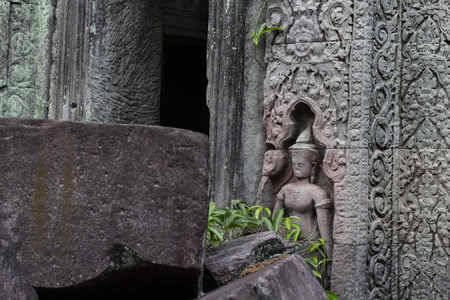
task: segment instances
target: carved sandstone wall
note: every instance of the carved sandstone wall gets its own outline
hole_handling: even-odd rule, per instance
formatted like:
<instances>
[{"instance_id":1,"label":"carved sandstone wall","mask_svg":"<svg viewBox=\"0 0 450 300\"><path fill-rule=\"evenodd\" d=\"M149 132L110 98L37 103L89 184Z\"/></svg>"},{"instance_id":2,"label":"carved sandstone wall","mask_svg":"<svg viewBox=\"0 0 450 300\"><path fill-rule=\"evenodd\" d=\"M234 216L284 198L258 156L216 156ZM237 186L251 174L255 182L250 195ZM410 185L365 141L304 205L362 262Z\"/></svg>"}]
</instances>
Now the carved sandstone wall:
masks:
<instances>
[{"instance_id":1,"label":"carved sandstone wall","mask_svg":"<svg viewBox=\"0 0 450 300\"><path fill-rule=\"evenodd\" d=\"M279 26L285 29L272 34L267 44L266 57L268 64L265 83L264 110L264 122L266 130L267 144L276 150L285 151L294 143L301 132L310 125L316 146L322 149L323 155L322 171L332 186L332 192L330 196L334 204L333 242L334 242L331 288L343 299L365 299L366 270L365 266L368 231L367 197L368 193L368 152L366 148L369 128L368 115L370 88L370 69L367 64L370 51L369 19L365 17L368 13L367 4L348 1L280 1L274 0L269 2L267 17L268 26ZM312 117L307 117L311 112L314 116L314 121L308 121ZM359 17L359 23L354 24L353 19Z\"/></svg>"},{"instance_id":2,"label":"carved sandstone wall","mask_svg":"<svg viewBox=\"0 0 450 300\"><path fill-rule=\"evenodd\" d=\"M26 1L20 1L0 0L0 116L5 117L36 118L44 118L47 114L46 109L48 97L51 47L50 43L53 27L54 1L40 1L36 0Z\"/></svg>"},{"instance_id":3,"label":"carved sandstone wall","mask_svg":"<svg viewBox=\"0 0 450 300\"><path fill-rule=\"evenodd\" d=\"M372 78L374 86L371 104L371 170L370 181L371 187L369 212L371 217L370 235L371 239L368 256L368 268L369 280L368 297L388 295L395 299L447 299L450 292L450 232L449 158L448 151L450 78L448 66L450 49L450 26L449 22L450 8L448 1L393 1L378 4L374 10L374 22Z\"/></svg>"},{"instance_id":4,"label":"carved sandstone wall","mask_svg":"<svg viewBox=\"0 0 450 300\"><path fill-rule=\"evenodd\" d=\"M449 58L449 3L444 1L376 1L281 1L273 0L268 3L267 23L271 26L282 26L284 30L271 35L266 54L268 65L265 86L264 109L267 143L276 149L284 151L293 143L302 129L302 111L309 108L314 114L313 134L317 145L324 148L323 171L334 184L334 245L332 279L332 288L344 299L447 299L450 289L449 212L448 155L449 81L447 65Z\"/></svg>"}]
</instances>

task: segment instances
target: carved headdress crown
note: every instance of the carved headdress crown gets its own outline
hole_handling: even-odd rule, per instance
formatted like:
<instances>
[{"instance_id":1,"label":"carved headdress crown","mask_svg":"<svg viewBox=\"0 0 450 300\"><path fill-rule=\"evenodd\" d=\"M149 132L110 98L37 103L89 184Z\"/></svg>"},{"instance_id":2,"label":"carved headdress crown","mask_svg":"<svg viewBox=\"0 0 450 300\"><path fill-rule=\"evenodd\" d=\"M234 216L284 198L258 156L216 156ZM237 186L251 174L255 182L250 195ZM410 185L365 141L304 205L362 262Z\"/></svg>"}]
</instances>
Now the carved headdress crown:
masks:
<instances>
[{"instance_id":1,"label":"carved headdress crown","mask_svg":"<svg viewBox=\"0 0 450 300\"><path fill-rule=\"evenodd\" d=\"M322 163L322 158L320 152L315 148L314 144L310 143L306 143L298 142L289 148L290 154L291 152L292 157L303 157L309 159L314 165L318 165Z\"/></svg>"}]
</instances>

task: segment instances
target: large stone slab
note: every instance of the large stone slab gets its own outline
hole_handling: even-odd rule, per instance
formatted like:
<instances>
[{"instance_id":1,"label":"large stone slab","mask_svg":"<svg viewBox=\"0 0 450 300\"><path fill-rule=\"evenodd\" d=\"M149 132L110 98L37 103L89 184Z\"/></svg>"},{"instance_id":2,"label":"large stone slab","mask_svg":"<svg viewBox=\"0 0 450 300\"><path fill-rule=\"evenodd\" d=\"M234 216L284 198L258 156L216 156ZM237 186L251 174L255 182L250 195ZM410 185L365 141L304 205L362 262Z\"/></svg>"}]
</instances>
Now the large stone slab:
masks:
<instances>
[{"instance_id":1,"label":"large stone slab","mask_svg":"<svg viewBox=\"0 0 450 300\"><path fill-rule=\"evenodd\" d=\"M208 145L207 137L198 133L177 129L147 126L116 125L35 120L0 119L0 238L9 241L34 286L51 287L75 285L97 277L106 269L110 271L122 266L128 268L138 259L129 259L130 255L153 265L171 267L191 281L197 287L204 251L202 247L208 212L207 185L207 167Z\"/></svg>"},{"instance_id":2,"label":"large stone slab","mask_svg":"<svg viewBox=\"0 0 450 300\"><path fill-rule=\"evenodd\" d=\"M208 291L215 287L223 285L237 278L242 271L250 265L270 259L285 254L298 253L300 250L300 244L287 241L280 233L272 231L268 231L260 233L242 237L238 239L225 243L221 246L215 254L205 260L205 281L204 290Z\"/></svg>"},{"instance_id":3,"label":"large stone slab","mask_svg":"<svg viewBox=\"0 0 450 300\"><path fill-rule=\"evenodd\" d=\"M288 299L306 299L311 300L328 299L327 295L314 276L309 268L300 256L293 255L272 264L267 267L253 273L209 293L200 299L206 300L210 299L215 300L223 299L232 300L250 299L254 300L261 299L281 300Z\"/></svg>"},{"instance_id":4,"label":"large stone slab","mask_svg":"<svg viewBox=\"0 0 450 300\"><path fill-rule=\"evenodd\" d=\"M39 298L31 285L23 275L20 265L15 256L9 249L9 245L5 240L0 240L0 299L5 300L36 300Z\"/></svg>"}]
</instances>

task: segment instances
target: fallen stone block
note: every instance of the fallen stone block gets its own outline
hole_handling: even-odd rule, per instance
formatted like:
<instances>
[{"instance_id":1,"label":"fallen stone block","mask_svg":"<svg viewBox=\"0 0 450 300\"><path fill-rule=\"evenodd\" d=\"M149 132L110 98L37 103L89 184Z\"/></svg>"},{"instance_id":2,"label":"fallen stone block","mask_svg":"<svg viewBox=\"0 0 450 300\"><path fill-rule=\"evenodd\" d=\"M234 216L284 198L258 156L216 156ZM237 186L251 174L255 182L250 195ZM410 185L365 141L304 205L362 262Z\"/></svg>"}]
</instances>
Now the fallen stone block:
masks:
<instances>
[{"instance_id":1,"label":"fallen stone block","mask_svg":"<svg viewBox=\"0 0 450 300\"><path fill-rule=\"evenodd\" d=\"M317 300L329 300L324 290L316 279L307 265L301 257L297 255L291 255L253 273L252 273L229 284L221 287L199 298L203 300L233 300L250 299L255 300L262 299L279 300L294 299Z\"/></svg>"},{"instance_id":2,"label":"fallen stone block","mask_svg":"<svg viewBox=\"0 0 450 300\"><path fill-rule=\"evenodd\" d=\"M297 253L300 249L300 245L286 240L280 233L272 231L268 231L242 237L222 244L216 252L205 260L204 291L209 291L236 279L243 270L250 265L270 259L285 254Z\"/></svg>"},{"instance_id":3,"label":"fallen stone block","mask_svg":"<svg viewBox=\"0 0 450 300\"><path fill-rule=\"evenodd\" d=\"M10 251L8 242L0 239L0 300L37 300L38 298L36 292L23 274L21 267L14 254Z\"/></svg>"},{"instance_id":4,"label":"fallen stone block","mask_svg":"<svg viewBox=\"0 0 450 300\"><path fill-rule=\"evenodd\" d=\"M124 259L130 252L143 261L157 267L166 266L174 269L180 280L189 282L196 290L203 265L204 250L203 245L208 216L207 174L208 141L205 135L184 130L151 126L117 125L93 123L80 123L39 120L0 119L0 238L10 241L12 250L17 254L25 272L35 287L52 288L79 285L112 270L118 265L124 265L129 271L136 259Z\"/></svg>"}]
</instances>

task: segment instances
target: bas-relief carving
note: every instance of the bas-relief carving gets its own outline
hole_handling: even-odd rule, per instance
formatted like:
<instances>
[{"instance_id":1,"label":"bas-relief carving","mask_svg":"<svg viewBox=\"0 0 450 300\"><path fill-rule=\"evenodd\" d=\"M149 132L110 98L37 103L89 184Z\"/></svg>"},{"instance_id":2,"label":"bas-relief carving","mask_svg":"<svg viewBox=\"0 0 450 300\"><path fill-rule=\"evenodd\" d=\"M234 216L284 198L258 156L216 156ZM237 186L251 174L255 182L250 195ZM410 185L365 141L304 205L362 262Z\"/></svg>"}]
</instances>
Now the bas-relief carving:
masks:
<instances>
[{"instance_id":1,"label":"bas-relief carving","mask_svg":"<svg viewBox=\"0 0 450 300\"><path fill-rule=\"evenodd\" d=\"M322 157L319 151L315 149L313 144L298 142L289 149L292 160L292 168L295 179L283 186L276 196L276 203L273 210L284 209L287 216L294 216L300 219L292 221L299 224L303 235L306 239L302 242L301 256L307 256L309 247L321 237L325 242L325 250L328 258L333 257L333 222L334 208L332 199L325 189L315 183L322 163ZM329 288L329 277L331 269L331 265L327 263L327 271L324 275L323 279L323 283L326 288ZM316 251L312 254L320 258L321 254Z\"/></svg>"},{"instance_id":2,"label":"bas-relief carving","mask_svg":"<svg viewBox=\"0 0 450 300\"><path fill-rule=\"evenodd\" d=\"M400 245L400 256L399 260L400 268L399 299L429 299L435 294L437 299L444 299L444 295L448 296L450 272L450 220L449 216L450 206L450 168L448 162L450 158L450 151L430 149L416 150L405 150L401 152L400 166L401 174L399 179L400 185L399 200L398 233Z\"/></svg>"},{"instance_id":3,"label":"bas-relief carving","mask_svg":"<svg viewBox=\"0 0 450 300\"><path fill-rule=\"evenodd\" d=\"M448 294L448 284L443 278L448 277L448 206L445 176L435 170L444 170L450 157L442 153L433 165L434 175L420 174L411 162L405 165L401 160L411 155L391 148L400 147L410 149L448 149L448 74L446 66L448 59L448 2L442 1L416 2L379 1L373 9L365 1L354 1L355 21L353 34L351 79L350 114L339 114L340 93L327 86L329 77L349 79L346 71L340 74L328 66L324 68L327 62L335 61L348 63L348 57L336 55L345 51L345 30L326 33L322 28L329 26L320 15L328 6L306 1L300 6L298 1L280 4L269 3L268 22L269 26L283 26L286 31L270 36L267 50L268 72L265 87L264 116L268 144L277 149L287 149L293 142L301 129L297 120L302 118L297 110L299 102L307 104L316 117L313 126L314 136L321 145L329 147L330 139L351 148L343 156L342 165L348 164L347 185L335 179L335 201L342 201L346 197L358 199L354 192L364 190L364 183L354 182L360 172L353 168L361 165L364 154L352 148L369 146L369 190L368 209L370 240L368 248L367 265L368 278L366 294L368 298L383 298L434 297L440 299ZM372 84L370 109L364 110L364 94ZM364 82L367 63L372 60L372 83ZM410 186L402 187L405 173L412 177ZM405 227L410 229L410 244L403 233ZM345 133L347 144L339 140L339 133ZM364 128L369 119L367 143ZM373 43L369 46L364 42L365 38ZM423 156L426 150L416 150ZM332 164L324 159L324 166ZM373 28L373 33L363 27ZM341 47L332 48L337 42ZM371 59L364 58L371 52ZM348 121L348 126L340 126ZM373 26L369 19L374 18ZM338 212L342 205L337 205Z\"/></svg>"},{"instance_id":4,"label":"bas-relief carving","mask_svg":"<svg viewBox=\"0 0 450 300\"><path fill-rule=\"evenodd\" d=\"M397 198L394 186L394 152L391 148L398 145L398 102L400 65L399 50L399 3L395 1L379 1L374 9L374 20L372 44L373 48L372 59L372 76L373 88L370 107L370 138L369 142L370 160L370 171L369 180L370 184L368 209L370 228L367 261L368 278L366 295L367 299L387 299L396 297L397 277L395 260L396 256L396 249L393 245L395 241L392 232L395 228Z\"/></svg>"},{"instance_id":5,"label":"bas-relief carving","mask_svg":"<svg viewBox=\"0 0 450 300\"><path fill-rule=\"evenodd\" d=\"M264 111L264 120L267 136L267 144L279 149L286 149L295 141L300 129L296 120L300 117L299 104L307 104L315 115L313 127L314 136L322 146L328 148L325 155L327 176L335 182L341 181L345 173L345 157L344 152L346 139L345 124L348 118L348 71L350 46L351 18L351 4L345 1L327 2L322 4L318 1L271 1L269 5L267 14L268 26L282 26L284 30L273 34L268 40L268 47L266 53L266 58L268 65L265 86Z\"/></svg>"},{"instance_id":6,"label":"bas-relief carving","mask_svg":"<svg viewBox=\"0 0 450 300\"><path fill-rule=\"evenodd\" d=\"M320 165L324 176L318 186L307 178L308 184L301 184L306 178L291 178L295 171L269 176L263 175L258 196L260 203L265 202L261 199L273 194L271 201L276 198L279 208L282 198L297 199L298 203L319 201L330 198L330 215L326 217L328 223L333 219L334 211L333 198L345 206L346 199L335 195L344 195L348 186L344 182L347 171L346 162L347 130L349 118L349 71L351 42L353 27L353 10L351 1L308 1L290 0L292 1L269 1L267 12L267 23L269 27L274 26L284 27L283 31L272 32L267 38L266 60L267 64L264 103L264 122L268 146L276 151L286 151L292 145L315 143L315 148L323 148L319 161L314 161L314 165ZM294 166L301 161L306 164L317 157L311 153L309 157L293 153L288 163L278 169L291 170L290 162L294 160ZM298 194L298 190L313 188L314 201ZM332 243L332 227L330 222L325 232L323 238ZM274 189L275 182L284 185L277 194L278 188ZM317 214L313 205L309 210L309 215ZM323 193L327 194L325 190L329 191L328 196L314 197ZM289 214L292 210L286 205ZM328 252L333 253L329 246ZM307 230L311 226L305 225ZM272 192L263 192L264 189Z\"/></svg>"},{"instance_id":7,"label":"bas-relief carving","mask_svg":"<svg viewBox=\"0 0 450 300\"><path fill-rule=\"evenodd\" d=\"M392 248L393 208L393 197L392 193L393 177L393 150L388 150L384 151L374 150L372 155L370 167L370 190L369 209L370 231L367 262L368 272L369 279L367 283L367 299L377 299L387 297L391 294Z\"/></svg>"},{"instance_id":8,"label":"bas-relief carving","mask_svg":"<svg viewBox=\"0 0 450 300\"><path fill-rule=\"evenodd\" d=\"M449 104L450 80L448 67L450 51L450 25L449 21L450 7L448 1L405 1L402 5L402 70L400 98L400 146L406 150L399 150L399 159L398 166L399 180L397 233L399 245L398 270L399 274L398 291L398 299L447 299L450 292L450 275L449 250L450 224L449 213L450 207L448 167L450 161L449 148L450 137Z\"/></svg>"},{"instance_id":9,"label":"bas-relief carving","mask_svg":"<svg viewBox=\"0 0 450 300\"><path fill-rule=\"evenodd\" d=\"M262 172L262 176L258 190L257 199L257 205L269 208L272 212L275 206L277 194L283 186L293 178L292 165L289 151L285 150L270 150L265 153L265 157Z\"/></svg>"},{"instance_id":10,"label":"bas-relief carving","mask_svg":"<svg viewBox=\"0 0 450 300\"><path fill-rule=\"evenodd\" d=\"M382 1L376 6L373 45L373 61L372 74L374 86L371 104L371 123L370 140L371 162L369 215L371 223L367 265L369 278L366 298L421 299L447 299L449 292L449 238L447 167L450 156L443 149L448 148L448 75L447 65L449 49L448 44L448 19L449 5L443 1L403 1L401 5L396 1Z\"/></svg>"},{"instance_id":11,"label":"bas-relief carving","mask_svg":"<svg viewBox=\"0 0 450 300\"><path fill-rule=\"evenodd\" d=\"M283 186L277 195L277 201L274 210L285 208L288 216L295 216L300 218L299 224L302 230L302 234L312 241L316 240L320 237L324 239L326 243L326 250L329 256L332 257L332 234L333 212L333 203L326 191L326 190L315 184L315 179L322 161L322 158L318 150L313 148L314 145L301 144L297 143L291 149L293 174L296 180ZM304 249L306 255L308 247Z\"/></svg>"},{"instance_id":12,"label":"bas-relief carving","mask_svg":"<svg viewBox=\"0 0 450 300\"><path fill-rule=\"evenodd\" d=\"M4 117L41 118L45 117L44 109L48 98L47 90L49 65L48 46L50 38L50 21L53 14L53 8L50 3L33 1L29 2L15 1L0 1L0 35L2 42L0 53L0 115Z\"/></svg>"},{"instance_id":13,"label":"bas-relief carving","mask_svg":"<svg viewBox=\"0 0 450 300\"><path fill-rule=\"evenodd\" d=\"M448 148L450 144L450 126L448 106L450 89L450 78L447 67L450 57L449 37L450 33L450 8L448 3L443 1L431 1L426 5L416 6L414 1L409 1L404 4L404 21L402 25L403 59L401 116L402 128L402 146L408 148Z\"/></svg>"}]
</instances>

